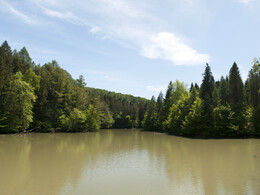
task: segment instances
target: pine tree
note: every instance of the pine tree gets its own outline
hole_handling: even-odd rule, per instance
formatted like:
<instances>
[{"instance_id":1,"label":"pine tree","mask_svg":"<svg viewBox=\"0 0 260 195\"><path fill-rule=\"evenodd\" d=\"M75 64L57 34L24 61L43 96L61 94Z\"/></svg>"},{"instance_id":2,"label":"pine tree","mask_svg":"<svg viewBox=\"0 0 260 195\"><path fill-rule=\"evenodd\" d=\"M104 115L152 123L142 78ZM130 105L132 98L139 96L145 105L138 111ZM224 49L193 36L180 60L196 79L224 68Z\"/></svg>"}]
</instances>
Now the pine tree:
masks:
<instances>
[{"instance_id":1,"label":"pine tree","mask_svg":"<svg viewBox=\"0 0 260 195\"><path fill-rule=\"evenodd\" d=\"M212 75L211 69L209 65L207 64L206 63L205 71L203 74L203 80L200 89L200 97L203 101L202 105L205 114L209 116L210 115L211 115L213 109L212 106L213 100L212 96L214 88L214 78Z\"/></svg>"},{"instance_id":2,"label":"pine tree","mask_svg":"<svg viewBox=\"0 0 260 195\"><path fill-rule=\"evenodd\" d=\"M80 74L79 79L76 79L76 83L81 87L85 87L86 85L86 83L83 75L81 75Z\"/></svg>"},{"instance_id":3,"label":"pine tree","mask_svg":"<svg viewBox=\"0 0 260 195\"><path fill-rule=\"evenodd\" d=\"M227 104L229 100L228 86L228 82L227 79L226 79L222 76L220 80L219 89L218 93L219 92L220 103L223 105Z\"/></svg>"},{"instance_id":4,"label":"pine tree","mask_svg":"<svg viewBox=\"0 0 260 195\"><path fill-rule=\"evenodd\" d=\"M20 66L22 66L22 62L19 54L15 49L13 52L13 72L15 73L19 71L21 71L22 67Z\"/></svg>"},{"instance_id":5,"label":"pine tree","mask_svg":"<svg viewBox=\"0 0 260 195\"><path fill-rule=\"evenodd\" d=\"M200 97L202 101L201 105L202 105L203 114L201 116L205 119L201 121L205 122L204 123L202 126L206 128L202 130L202 134L205 135L209 135L213 128L212 129L213 124L212 120L213 116L212 117L213 105L213 98L214 84L215 84L213 75L212 74L210 66L207 63L203 75L203 80L200 89Z\"/></svg>"},{"instance_id":6,"label":"pine tree","mask_svg":"<svg viewBox=\"0 0 260 195\"><path fill-rule=\"evenodd\" d=\"M158 110L159 112L163 109L162 108L164 101L163 94L161 91L158 96L157 101Z\"/></svg>"},{"instance_id":7,"label":"pine tree","mask_svg":"<svg viewBox=\"0 0 260 195\"><path fill-rule=\"evenodd\" d=\"M27 50L24 46L19 52L19 54L21 61L21 70L20 70L23 74L30 68L32 68L32 59L31 59Z\"/></svg>"},{"instance_id":8,"label":"pine tree","mask_svg":"<svg viewBox=\"0 0 260 195\"><path fill-rule=\"evenodd\" d=\"M8 41L4 41L0 48L0 120L4 118L5 116L6 110L5 110L8 98L7 99L7 94L9 87L10 89L10 84L12 79L13 71L13 62L12 51L10 47L7 42Z\"/></svg>"},{"instance_id":9,"label":"pine tree","mask_svg":"<svg viewBox=\"0 0 260 195\"><path fill-rule=\"evenodd\" d=\"M253 66L249 73L247 81L247 85L248 97L249 95L248 99L249 103L254 107L257 107L260 103L260 62L256 59L254 59L253 64Z\"/></svg>"},{"instance_id":10,"label":"pine tree","mask_svg":"<svg viewBox=\"0 0 260 195\"><path fill-rule=\"evenodd\" d=\"M243 106L244 100L244 88L243 84L239 71L239 69L236 63L234 61L233 65L230 70L229 75L229 85L228 83L229 89L228 88L229 94L229 99L230 105L233 111L237 114L240 112Z\"/></svg>"},{"instance_id":11,"label":"pine tree","mask_svg":"<svg viewBox=\"0 0 260 195\"><path fill-rule=\"evenodd\" d=\"M235 61L231 68L229 74L229 100L230 106L233 112L235 113L234 116L236 122L237 123L235 124L239 126L237 134L245 134L246 132L246 114L245 116L246 111L244 93L244 87L239 71L239 69Z\"/></svg>"},{"instance_id":12,"label":"pine tree","mask_svg":"<svg viewBox=\"0 0 260 195\"><path fill-rule=\"evenodd\" d=\"M189 90L189 92L191 92L193 87L194 87L193 83L192 82Z\"/></svg>"},{"instance_id":13,"label":"pine tree","mask_svg":"<svg viewBox=\"0 0 260 195\"><path fill-rule=\"evenodd\" d=\"M13 74L13 60L12 51L7 41L4 41L0 48L0 81L1 79L0 86L0 92L5 88L6 88L8 84L9 84Z\"/></svg>"}]
</instances>

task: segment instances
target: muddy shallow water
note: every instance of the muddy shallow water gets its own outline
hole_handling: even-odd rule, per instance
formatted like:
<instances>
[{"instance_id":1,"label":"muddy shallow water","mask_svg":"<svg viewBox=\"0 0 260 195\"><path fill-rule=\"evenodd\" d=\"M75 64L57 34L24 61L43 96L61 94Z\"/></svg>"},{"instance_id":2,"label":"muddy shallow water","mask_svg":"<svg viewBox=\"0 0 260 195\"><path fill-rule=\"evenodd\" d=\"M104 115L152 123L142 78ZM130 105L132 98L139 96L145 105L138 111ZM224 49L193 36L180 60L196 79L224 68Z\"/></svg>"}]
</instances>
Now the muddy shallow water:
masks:
<instances>
[{"instance_id":1,"label":"muddy shallow water","mask_svg":"<svg viewBox=\"0 0 260 195\"><path fill-rule=\"evenodd\" d=\"M0 194L24 194L28 195L43 194L112 194L205 194L232 194L236 195L253 194L260 194L260 139L220 139L216 140L190 139L172 136L164 134L134 130L101 130L94 133L78 133L42 134L0 135Z\"/></svg>"}]
</instances>

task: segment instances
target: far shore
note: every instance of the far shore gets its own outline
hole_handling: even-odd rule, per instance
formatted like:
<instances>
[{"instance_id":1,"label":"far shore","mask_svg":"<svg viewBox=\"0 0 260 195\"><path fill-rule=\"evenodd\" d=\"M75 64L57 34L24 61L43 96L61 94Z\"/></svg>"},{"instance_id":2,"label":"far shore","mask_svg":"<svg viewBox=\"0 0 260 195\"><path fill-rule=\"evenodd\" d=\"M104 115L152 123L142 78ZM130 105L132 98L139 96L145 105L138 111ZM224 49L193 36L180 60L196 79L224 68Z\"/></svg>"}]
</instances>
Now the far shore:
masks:
<instances>
[{"instance_id":1,"label":"far shore","mask_svg":"<svg viewBox=\"0 0 260 195\"><path fill-rule=\"evenodd\" d=\"M148 132L160 134L165 134L170 136L174 136L183 138L192 139L203 139L201 140L210 139L214 140L225 139L260 139L260 135L258 136L254 135L250 135L232 136L200 136L191 136L181 135L163 132L161 131L154 131L144 130L141 128L112 128L110 129L102 129L94 130L76 131L70 131L72 132L64 131L30 131L24 132L6 133L0 133L0 136L11 135L22 135L39 133L40 134L48 134L46 133L53 134L59 134L63 133L67 134L72 133L72 134L79 133L94 133L104 130L139 130L144 132Z\"/></svg>"}]
</instances>

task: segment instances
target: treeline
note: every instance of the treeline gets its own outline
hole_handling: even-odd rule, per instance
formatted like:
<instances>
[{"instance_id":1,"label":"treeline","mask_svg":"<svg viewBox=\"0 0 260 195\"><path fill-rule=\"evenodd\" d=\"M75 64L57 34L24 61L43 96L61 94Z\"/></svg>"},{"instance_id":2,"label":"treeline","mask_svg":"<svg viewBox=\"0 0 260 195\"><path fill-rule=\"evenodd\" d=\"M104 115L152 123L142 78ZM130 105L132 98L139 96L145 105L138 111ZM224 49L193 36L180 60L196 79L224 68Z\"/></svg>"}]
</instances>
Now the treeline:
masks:
<instances>
[{"instance_id":1,"label":"treeline","mask_svg":"<svg viewBox=\"0 0 260 195\"><path fill-rule=\"evenodd\" d=\"M244 84L242 81L237 64L234 62L229 72L229 76L223 77L218 81L215 81L209 65L207 63L203 77L202 83L199 87L196 83L191 85L188 91L187 86L182 81L170 82L165 97L160 93L157 100L153 96L149 104L142 123L144 130L159 131L166 132L170 134L195 137L235 137L260 136L260 65L259 60L254 59L252 67Z\"/></svg>"},{"instance_id":2,"label":"treeline","mask_svg":"<svg viewBox=\"0 0 260 195\"><path fill-rule=\"evenodd\" d=\"M106 102L107 105L109 109L113 114L113 116L114 122L112 127L115 128L133 128L131 127L137 128L141 127L141 123L144 118L145 111L148 103L149 102L147 99L139 97L135 97L131 95L128 95L119 93L111 92L106 90L87 87L88 95L89 93L91 97L99 97L99 98L101 102Z\"/></svg>"},{"instance_id":3,"label":"treeline","mask_svg":"<svg viewBox=\"0 0 260 195\"><path fill-rule=\"evenodd\" d=\"M248 75L247 80L243 83L236 62L231 68L228 76L222 77L219 81L215 81L209 65L206 66L201 85L191 84L190 89L183 83L178 81L170 83L164 97L161 92L156 100L153 96L151 101L138 97L87 87L83 75L74 80L69 73L60 67L56 61L52 61L41 66L34 63L25 47L18 51L12 51L6 40L0 47L0 133L11 133L29 131L51 132L49 131L72 132L90 130L102 128L137 128L142 127L146 130L159 131L177 135L211 137L227 137L260 136L260 62L256 58L253 62L253 66Z\"/></svg>"},{"instance_id":4,"label":"treeline","mask_svg":"<svg viewBox=\"0 0 260 195\"><path fill-rule=\"evenodd\" d=\"M130 95L125 95L87 87L83 75L74 80L68 72L60 67L55 60L42 66L34 63L25 47L18 51L12 51L6 40L0 47L0 133L11 133L29 131L35 131L48 132L52 131L71 132L100 129L98 128L125 128L140 127L141 123L143 119L148 100Z\"/></svg>"}]
</instances>

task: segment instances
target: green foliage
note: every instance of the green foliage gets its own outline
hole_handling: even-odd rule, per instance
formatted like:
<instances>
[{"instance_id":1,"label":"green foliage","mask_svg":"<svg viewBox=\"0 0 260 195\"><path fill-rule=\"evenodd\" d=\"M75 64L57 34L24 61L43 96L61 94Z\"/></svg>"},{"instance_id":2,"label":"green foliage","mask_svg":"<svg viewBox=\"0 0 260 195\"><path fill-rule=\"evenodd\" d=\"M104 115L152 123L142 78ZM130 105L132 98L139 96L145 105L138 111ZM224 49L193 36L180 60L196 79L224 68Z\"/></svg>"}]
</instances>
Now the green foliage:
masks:
<instances>
[{"instance_id":1,"label":"green foliage","mask_svg":"<svg viewBox=\"0 0 260 195\"><path fill-rule=\"evenodd\" d=\"M153 97L151 103L148 105L143 122L143 126L145 130L161 131L164 130L169 133L177 135L210 137L219 136L227 137L259 135L259 123L260 114L258 106L255 110L252 106L245 104L244 89L243 83L239 73L238 66L234 63L230 71L229 78L221 77L220 81L215 82L208 63L206 66L201 87L200 89L197 84L193 85L192 83L188 94L185 87L178 82L174 83L170 82L166 94L165 99L163 99L161 93L156 103ZM252 99L256 99L253 102L257 102L259 93L258 83L259 69L259 63L255 59L253 68L247 81L247 95L252 97L248 98L252 103Z\"/></svg>"},{"instance_id":2,"label":"green foliage","mask_svg":"<svg viewBox=\"0 0 260 195\"><path fill-rule=\"evenodd\" d=\"M101 128L138 128L143 126L144 130L162 131L178 135L193 136L245 136L260 135L260 125L259 121L260 115L260 62L255 58L244 87L238 68L235 62L229 71L229 77L221 77L220 81L215 82L208 63L206 66L201 87L196 84L191 84L189 91L184 83L178 81L170 82L164 98L161 91L156 101L154 96L150 101L143 98L86 87L85 78L81 75L75 81L68 72L60 67L56 61L36 66L25 47L18 52L16 50L12 51L6 40L0 47L0 133L9 133L29 130L50 131L64 131L68 132L89 131Z\"/></svg>"},{"instance_id":3,"label":"green foliage","mask_svg":"<svg viewBox=\"0 0 260 195\"><path fill-rule=\"evenodd\" d=\"M132 128L137 126L137 123L136 125L137 121L136 120L132 120L131 116L129 115L123 115L123 113L121 112L118 114L116 114L115 119L115 121L113 125L114 128Z\"/></svg>"},{"instance_id":4,"label":"green foliage","mask_svg":"<svg viewBox=\"0 0 260 195\"><path fill-rule=\"evenodd\" d=\"M253 65L253 66L249 73L247 81L248 85L247 84L248 97L249 105L250 103L253 107L257 107L260 103L260 65L259 60L255 59L254 58Z\"/></svg>"},{"instance_id":5,"label":"green foliage","mask_svg":"<svg viewBox=\"0 0 260 195\"><path fill-rule=\"evenodd\" d=\"M222 76L220 80L219 88L218 89L219 99L221 104L224 105L228 103L229 99L228 84L228 78L226 78L226 79Z\"/></svg>"},{"instance_id":6,"label":"green foliage","mask_svg":"<svg viewBox=\"0 0 260 195\"><path fill-rule=\"evenodd\" d=\"M98 97L103 105L108 107L107 109L113 117L114 122L113 127L114 128L126 128L129 126L127 120L124 118L128 115L130 116L133 124L132 126L136 128L137 127L141 127L141 121L143 120L148 101L148 100L145 99L140 97L135 97L131 95L124 95L119 93L111 92L104 90L86 87L90 99L92 99Z\"/></svg>"},{"instance_id":7,"label":"green foliage","mask_svg":"<svg viewBox=\"0 0 260 195\"><path fill-rule=\"evenodd\" d=\"M203 115L202 100L198 97L196 97L196 99L192 104L189 110L188 114L186 114L185 118L181 127L183 134L191 136L202 135L207 135L207 132L203 131L205 130L204 122L202 121L204 120Z\"/></svg>"},{"instance_id":8,"label":"green foliage","mask_svg":"<svg viewBox=\"0 0 260 195\"><path fill-rule=\"evenodd\" d=\"M82 87L86 86L86 83L83 75L81 75L80 74L79 79L76 79L76 83L81 87Z\"/></svg>"},{"instance_id":9,"label":"green foliage","mask_svg":"<svg viewBox=\"0 0 260 195\"><path fill-rule=\"evenodd\" d=\"M202 104L205 115L207 115L207 117L210 117L211 114L213 109L212 107L213 103L213 98L212 96L214 88L214 78L212 75L211 69L209 65L207 64L206 63L205 71L203 75L203 79L200 90L200 97L203 101Z\"/></svg>"},{"instance_id":10,"label":"green foliage","mask_svg":"<svg viewBox=\"0 0 260 195\"><path fill-rule=\"evenodd\" d=\"M92 130L99 129L101 125L100 115L98 109L92 105L89 105L88 109L86 111L85 109L86 119L86 126L87 130Z\"/></svg>"},{"instance_id":11,"label":"green foliage","mask_svg":"<svg viewBox=\"0 0 260 195\"><path fill-rule=\"evenodd\" d=\"M260 104L254 109L253 116L253 120L255 132L257 135L260 135Z\"/></svg>"},{"instance_id":12,"label":"green foliage","mask_svg":"<svg viewBox=\"0 0 260 195\"><path fill-rule=\"evenodd\" d=\"M201 135L203 132L204 128L205 127L201 128L203 124L203 117L202 100L198 97L198 93L197 88L193 87L188 95L184 95L178 102L177 104L173 104L170 110L170 113L166 122L168 129L169 133L180 135Z\"/></svg>"},{"instance_id":13,"label":"green foliage","mask_svg":"<svg viewBox=\"0 0 260 195\"><path fill-rule=\"evenodd\" d=\"M22 67L22 63L19 53L15 50L14 49L13 56L13 73L15 73L19 71L21 71Z\"/></svg>"},{"instance_id":14,"label":"green foliage","mask_svg":"<svg viewBox=\"0 0 260 195\"><path fill-rule=\"evenodd\" d=\"M60 126L62 131L74 131L74 132L78 131L82 131L86 129L86 114L82 111L81 111L76 108L75 107L68 117L64 114L59 117Z\"/></svg>"},{"instance_id":15,"label":"green foliage","mask_svg":"<svg viewBox=\"0 0 260 195\"><path fill-rule=\"evenodd\" d=\"M75 82L71 77L66 71L59 67L58 63L56 61L52 61L52 63L45 64L44 66L40 68L39 73L40 78L41 76L40 85L40 89L36 93L38 98L35 107L34 112L36 113L35 118L35 126L38 121L49 121L51 128L56 128L59 116L63 113L68 116L75 106L74 105L73 98L75 98Z\"/></svg>"},{"instance_id":16,"label":"green foliage","mask_svg":"<svg viewBox=\"0 0 260 195\"><path fill-rule=\"evenodd\" d=\"M34 90L39 90L40 86L40 76L36 75L34 71L33 72L32 68L29 68L25 73L23 76L23 80L30 84L30 86L32 86Z\"/></svg>"},{"instance_id":17,"label":"green foliage","mask_svg":"<svg viewBox=\"0 0 260 195\"><path fill-rule=\"evenodd\" d=\"M237 114L239 114L239 111L243 108L244 100L244 88L243 84L239 71L237 64L234 61L234 63L230 70L229 75L229 95L229 99L230 105L233 111Z\"/></svg>"},{"instance_id":18,"label":"green foliage","mask_svg":"<svg viewBox=\"0 0 260 195\"><path fill-rule=\"evenodd\" d=\"M13 132L24 131L28 128L30 123L32 122L33 116L32 107L33 109L33 102L35 102L36 98L34 94L33 89L29 84L22 80L22 76L21 72L17 72L14 76L6 93L5 94L6 103L4 109L4 117L1 122L2 122L1 126L2 126L1 132Z\"/></svg>"},{"instance_id":19,"label":"green foliage","mask_svg":"<svg viewBox=\"0 0 260 195\"><path fill-rule=\"evenodd\" d=\"M188 100L188 96L184 96L176 103L178 104L173 104L171 108L170 107L170 112L168 118L166 122L168 129L169 133L176 134L182 134L181 129L181 127L183 124L184 119L186 114L188 113L189 109Z\"/></svg>"},{"instance_id":20,"label":"green foliage","mask_svg":"<svg viewBox=\"0 0 260 195\"><path fill-rule=\"evenodd\" d=\"M60 67L55 60L42 66L35 65L25 47L18 52L16 50L12 51L6 40L0 47L0 124L1 132L13 132L22 131L30 127L31 130L42 131L46 132L51 131L75 131L92 130L102 128L110 128L119 124L120 128L129 128L133 127L137 128L141 126L148 100L143 98L126 95L99 89L87 88L84 77L81 74L78 79L74 80L68 72ZM28 96L32 98L31 103L15 102L15 98L20 100ZM116 116L120 114L121 122L117 119L115 123ZM19 92L28 90L22 94ZM22 72L23 76L18 77ZM38 97L35 103L35 97ZM32 122L32 113L34 117ZM17 73L16 77L13 75Z\"/></svg>"},{"instance_id":21,"label":"green foliage","mask_svg":"<svg viewBox=\"0 0 260 195\"><path fill-rule=\"evenodd\" d=\"M32 59L31 59L27 50L24 46L19 52L19 54L21 61L20 67L19 71L20 71L24 74L28 69L32 67Z\"/></svg>"},{"instance_id":22,"label":"green foliage","mask_svg":"<svg viewBox=\"0 0 260 195\"><path fill-rule=\"evenodd\" d=\"M165 109L168 110L172 105L177 103L183 95L189 94L188 93L186 88L187 86L183 83L185 82L181 82L177 80L174 83L170 82L170 83L167 90L165 100Z\"/></svg>"},{"instance_id":23,"label":"green foliage","mask_svg":"<svg viewBox=\"0 0 260 195\"><path fill-rule=\"evenodd\" d=\"M108 104L103 103L101 106L101 111L100 109L101 113L100 116L101 120L100 118L101 122L101 127L102 129L106 129L111 128L114 123L114 120L112 115L107 105Z\"/></svg>"},{"instance_id":24,"label":"green foliage","mask_svg":"<svg viewBox=\"0 0 260 195\"><path fill-rule=\"evenodd\" d=\"M239 126L235 125L234 114L236 113L234 113L229 105L223 106L225 105L220 105L213 109L214 123L215 135L225 136L230 135L234 135L234 137L237 133L238 127Z\"/></svg>"},{"instance_id":25,"label":"green foliage","mask_svg":"<svg viewBox=\"0 0 260 195\"><path fill-rule=\"evenodd\" d=\"M89 105L87 109L83 111L81 111L76 108L73 109L73 110L68 117L64 114L59 117L59 126L61 131L74 132L94 130L99 129L101 125L100 115L98 112L97 107L96 109L93 105Z\"/></svg>"},{"instance_id":26,"label":"green foliage","mask_svg":"<svg viewBox=\"0 0 260 195\"><path fill-rule=\"evenodd\" d=\"M157 104L155 100L154 95L148 105L147 110L144 116L144 118L142 122L142 126L144 129L145 130L156 131L160 131L160 129L158 129L158 119Z\"/></svg>"}]
</instances>

